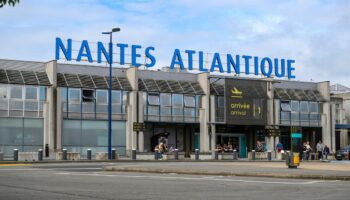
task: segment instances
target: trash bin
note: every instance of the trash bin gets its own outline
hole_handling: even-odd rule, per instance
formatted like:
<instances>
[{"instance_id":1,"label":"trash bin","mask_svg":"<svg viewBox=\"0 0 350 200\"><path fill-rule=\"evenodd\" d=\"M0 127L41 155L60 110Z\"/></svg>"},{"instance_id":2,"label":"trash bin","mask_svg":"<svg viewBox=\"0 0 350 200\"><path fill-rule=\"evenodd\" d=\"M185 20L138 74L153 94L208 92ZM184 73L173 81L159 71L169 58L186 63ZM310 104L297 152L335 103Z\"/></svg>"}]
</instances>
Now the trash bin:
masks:
<instances>
[{"instance_id":1,"label":"trash bin","mask_svg":"<svg viewBox=\"0 0 350 200\"><path fill-rule=\"evenodd\" d=\"M300 158L298 153L291 152L287 152L286 155L286 164L288 167L289 168L294 168L296 169L300 164Z\"/></svg>"}]
</instances>

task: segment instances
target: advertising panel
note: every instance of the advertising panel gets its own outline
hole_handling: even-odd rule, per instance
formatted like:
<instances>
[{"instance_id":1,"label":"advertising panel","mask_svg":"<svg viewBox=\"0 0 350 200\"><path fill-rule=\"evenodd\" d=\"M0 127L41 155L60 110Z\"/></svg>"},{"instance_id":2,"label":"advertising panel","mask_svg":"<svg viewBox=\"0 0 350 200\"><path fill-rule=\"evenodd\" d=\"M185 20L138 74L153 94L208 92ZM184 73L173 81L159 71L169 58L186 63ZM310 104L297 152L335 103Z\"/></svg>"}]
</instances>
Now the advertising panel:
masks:
<instances>
[{"instance_id":1,"label":"advertising panel","mask_svg":"<svg viewBox=\"0 0 350 200\"><path fill-rule=\"evenodd\" d=\"M267 84L265 81L251 80L243 80L231 79L227 78L225 81L225 88L226 110L226 124L243 125L265 125L267 122Z\"/></svg>"}]
</instances>

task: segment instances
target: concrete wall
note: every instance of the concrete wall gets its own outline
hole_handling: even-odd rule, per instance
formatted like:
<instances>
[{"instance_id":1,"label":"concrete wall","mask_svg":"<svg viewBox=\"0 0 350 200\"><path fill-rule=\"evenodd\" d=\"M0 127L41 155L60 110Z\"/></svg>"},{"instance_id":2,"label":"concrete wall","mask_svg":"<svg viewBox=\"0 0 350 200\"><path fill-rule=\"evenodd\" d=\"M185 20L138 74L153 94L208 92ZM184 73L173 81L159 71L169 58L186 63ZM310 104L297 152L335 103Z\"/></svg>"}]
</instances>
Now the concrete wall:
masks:
<instances>
[{"instance_id":1,"label":"concrete wall","mask_svg":"<svg viewBox=\"0 0 350 200\"><path fill-rule=\"evenodd\" d=\"M45 64L45 66L48 77L52 85L52 87L47 87L47 92L46 101L44 105L44 140L43 149L47 143L51 152L55 151L56 145L56 98L57 76L57 62L55 61L51 61Z\"/></svg>"},{"instance_id":2,"label":"concrete wall","mask_svg":"<svg viewBox=\"0 0 350 200\"><path fill-rule=\"evenodd\" d=\"M322 106L322 110L323 112L321 116L322 135L322 139L323 143L330 147L330 151L335 151L335 133L334 126L332 123L333 117L334 119L334 114L332 114L332 110L330 102L330 85L328 81L326 82L322 82L317 84L317 88L326 101L327 102L323 102Z\"/></svg>"},{"instance_id":3,"label":"concrete wall","mask_svg":"<svg viewBox=\"0 0 350 200\"><path fill-rule=\"evenodd\" d=\"M202 74L198 74L198 81L205 94L201 98L201 103L202 101L201 107L199 111L200 131L200 152L208 152L210 148L209 147L209 132L208 128L209 116L210 102L209 97L210 93L209 78L209 73L200 73ZM215 112L210 114L215 116Z\"/></svg>"},{"instance_id":4,"label":"concrete wall","mask_svg":"<svg viewBox=\"0 0 350 200\"><path fill-rule=\"evenodd\" d=\"M132 91L130 91L128 97L129 97L128 101L127 112L128 118L127 116L126 129L126 153L127 155L131 155L131 150L133 149L137 149L138 144L137 143L137 133L133 131L133 123L138 121L137 120L138 111L137 100L138 96L137 92L138 88L138 81L137 68L135 67L131 67L133 68L128 68L126 71L126 76L130 83L132 88Z\"/></svg>"}]
</instances>

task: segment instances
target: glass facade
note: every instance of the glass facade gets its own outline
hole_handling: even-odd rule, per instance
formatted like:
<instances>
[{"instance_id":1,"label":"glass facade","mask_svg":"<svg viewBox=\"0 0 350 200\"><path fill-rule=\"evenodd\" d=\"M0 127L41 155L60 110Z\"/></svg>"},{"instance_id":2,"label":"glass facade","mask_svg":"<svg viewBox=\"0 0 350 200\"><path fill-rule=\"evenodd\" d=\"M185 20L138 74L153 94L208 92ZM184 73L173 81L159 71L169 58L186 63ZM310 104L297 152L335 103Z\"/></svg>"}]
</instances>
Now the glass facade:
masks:
<instances>
[{"instance_id":1,"label":"glass facade","mask_svg":"<svg viewBox=\"0 0 350 200\"><path fill-rule=\"evenodd\" d=\"M318 102L308 101L286 100L281 100L279 101L280 107L280 124L283 125L304 126L320 126L320 103Z\"/></svg>"},{"instance_id":2,"label":"glass facade","mask_svg":"<svg viewBox=\"0 0 350 200\"><path fill-rule=\"evenodd\" d=\"M194 122L198 122L199 115L198 111L199 105L199 95L174 94L168 93L162 93L158 94L152 93L144 93L143 96L144 105L145 105L144 109L145 121L163 121Z\"/></svg>"},{"instance_id":3,"label":"glass facade","mask_svg":"<svg viewBox=\"0 0 350 200\"><path fill-rule=\"evenodd\" d=\"M219 122L224 122L225 114L225 100L224 96L215 96L215 105L216 117L216 121Z\"/></svg>"},{"instance_id":4,"label":"glass facade","mask_svg":"<svg viewBox=\"0 0 350 200\"><path fill-rule=\"evenodd\" d=\"M39 148L43 149L43 119L14 118L0 118L0 152L4 152L5 156L13 156L13 149L17 149L20 151L26 151L30 152L32 151L36 152Z\"/></svg>"},{"instance_id":5,"label":"glass facade","mask_svg":"<svg viewBox=\"0 0 350 200\"><path fill-rule=\"evenodd\" d=\"M73 152L78 152L82 155L86 155L86 150L91 149L93 153L100 152L107 152L108 142L108 121L102 120L71 120L67 119L63 120L62 139L62 148L65 148ZM125 122L121 121L112 121L112 147L117 149L118 153L124 156L126 145L126 127Z\"/></svg>"},{"instance_id":6,"label":"glass facade","mask_svg":"<svg viewBox=\"0 0 350 200\"><path fill-rule=\"evenodd\" d=\"M0 84L0 117L19 117L38 118L42 118L43 110L43 104L46 99L46 87L30 86L29 85L25 86L5 84Z\"/></svg>"},{"instance_id":7,"label":"glass facade","mask_svg":"<svg viewBox=\"0 0 350 200\"><path fill-rule=\"evenodd\" d=\"M95 90L90 89L70 88L63 88L62 86L60 95L63 109L63 117L66 119L108 119L108 90L103 90L99 89ZM114 90L112 93L112 120L126 120L126 112L127 98L128 92L124 91Z\"/></svg>"}]
</instances>

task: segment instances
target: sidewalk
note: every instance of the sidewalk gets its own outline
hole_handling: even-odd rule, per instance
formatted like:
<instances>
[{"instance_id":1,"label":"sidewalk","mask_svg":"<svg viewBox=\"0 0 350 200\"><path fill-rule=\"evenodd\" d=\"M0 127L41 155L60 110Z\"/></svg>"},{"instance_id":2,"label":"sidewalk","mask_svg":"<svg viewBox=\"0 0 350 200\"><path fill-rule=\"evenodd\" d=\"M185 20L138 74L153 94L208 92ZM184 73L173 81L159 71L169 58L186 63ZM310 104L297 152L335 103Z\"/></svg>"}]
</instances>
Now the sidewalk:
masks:
<instances>
[{"instance_id":1,"label":"sidewalk","mask_svg":"<svg viewBox=\"0 0 350 200\"><path fill-rule=\"evenodd\" d=\"M144 163L139 162L128 165L120 165L116 164L112 166L104 166L104 171L132 172L153 173L175 173L180 174L203 175L228 176L245 176L260 177L283 178L314 179L329 180L350 180L350 163L336 163L314 162L304 162L296 169L288 169L284 162L209 162L178 162L168 163L164 162Z\"/></svg>"}]
</instances>

